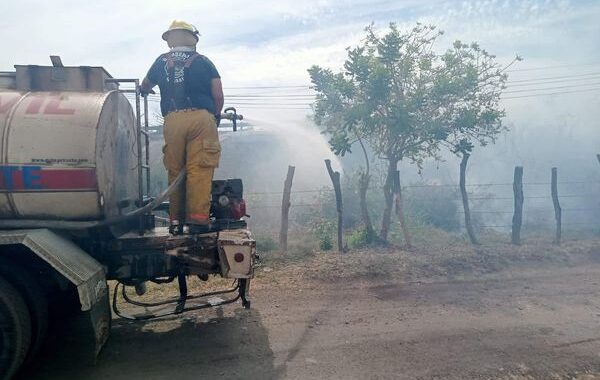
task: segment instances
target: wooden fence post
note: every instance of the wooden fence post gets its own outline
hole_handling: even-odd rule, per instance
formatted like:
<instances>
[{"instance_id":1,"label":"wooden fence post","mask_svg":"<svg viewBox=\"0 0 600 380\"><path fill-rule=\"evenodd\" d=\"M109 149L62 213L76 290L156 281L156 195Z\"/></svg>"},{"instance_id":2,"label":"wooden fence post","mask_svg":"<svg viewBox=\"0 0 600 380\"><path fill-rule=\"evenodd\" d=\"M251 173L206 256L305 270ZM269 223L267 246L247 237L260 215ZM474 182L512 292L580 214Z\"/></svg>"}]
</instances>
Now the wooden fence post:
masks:
<instances>
[{"instance_id":1,"label":"wooden fence post","mask_svg":"<svg viewBox=\"0 0 600 380\"><path fill-rule=\"evenodd\" d=\"M512 244L520 244L521 240L521 229L522 225L523 205L524 201L523 186L523 166L516 166L514 172L513 190L514 194L514 212L512 222Z\"/></svg>"},{"instance_id":2,"label":"wooden fence post","mask_svg":"<svg viewBox=\"0 0 600 380\"><path fill-rule=\"evenodd\" d=\"M336 201L336 206L338 217L337 236L338 250L341 254L344 250L343 241L343 207L341 187L340 180L340 173L336 171L334 172L331 166L331 161L326 158L325 163L326 167L334 188Z\"/></svg>"},{"instance_id":3,"label":"wooden fence post","mask_svg":"<svg viewBox=\"0 0 600 380\"><path fill-rule=\"evenodd\" d=\"M280 237L279 235L280 248L283 252L287 251L288 243L288 235L289 215L291 192L293 178L295 171L295 166L288 166L287 176L284 183L284 187L282 201L281 218Z\"/></svg>"},{"instance_id":4,"label":"wooden fence post","mask_svg":"<svg viewBox=\"0 0 600 380\"><path fill-rule=\"evenodd\" d=\"M404 211L403 206L403 202L401 188L400 177L400 173L397 169L394 176L393 186L393 190L395 201L395 209L396 213L399 218L400 225L402 229L406 245L408 249L412 248L412 239L407 225Z\"/></svg>"},{"instance_id":5,"label":"wooden fence post","mask_svg":"<svg viewBox=\"0 0 600 380\"><path fill-rule=\"evenodd\" d=\"M559 201L558 197L557 178L557 168L555 167L551 169L551 193L554 207L556 224L556 233L554 241L555 244L561 244L562 224L562 210Z\"/></svg>"},{"instance_id":6,"label":"wooden fence post","mask_svg":"<svg viewBox=\"0 0 600 380\"><path fill-rule=\"evenodd\" d=\"M459 169L459 185L463 206L465 225L466 231L471 243L475 245L480 245L475 234L472 224L467 190L466 189L466 172L467 164L470 154L466 152L463 152L461 161Z\"/></svg>"}]
</instances>

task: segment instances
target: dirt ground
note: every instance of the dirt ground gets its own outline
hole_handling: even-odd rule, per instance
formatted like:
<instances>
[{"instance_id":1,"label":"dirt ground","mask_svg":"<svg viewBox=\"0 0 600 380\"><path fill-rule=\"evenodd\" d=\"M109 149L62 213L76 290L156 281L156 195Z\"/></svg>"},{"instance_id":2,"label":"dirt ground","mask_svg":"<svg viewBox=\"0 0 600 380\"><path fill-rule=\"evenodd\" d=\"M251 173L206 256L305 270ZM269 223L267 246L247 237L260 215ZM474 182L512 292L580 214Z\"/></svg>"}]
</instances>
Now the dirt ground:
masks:
<instances>
[{"instance_id":1,"label":"dirt ground","mask_svg":"<svg viewBox=\"0 0 600 380\"><path fill-rule=\"evenodd\" d=\"M412 265L401 270L390 270L385 266L398 265L394 252L371 254L359 253L343 258L320 257L308 262L260 267L252 296L252 310L244 310L238 304L164 320L136 323L115 319L111 337L94 367L76 369L72 362L54 361L49 353L36 368L25 372L23 378L34 379L254 379L600 379L600 259L600 242L596 240L583 247L561 248L570 252L553 262L518 260L513 264L490 270L484 264L479 271L457 259L450 260L444 270ZM353 270L339 271L339 260L344 260ZM572 259L584 253L588 260ZM317 271L313 260L322 260ZM490 260L478 259L472 262L486 263Z\"/></svg>"}]
</instances>

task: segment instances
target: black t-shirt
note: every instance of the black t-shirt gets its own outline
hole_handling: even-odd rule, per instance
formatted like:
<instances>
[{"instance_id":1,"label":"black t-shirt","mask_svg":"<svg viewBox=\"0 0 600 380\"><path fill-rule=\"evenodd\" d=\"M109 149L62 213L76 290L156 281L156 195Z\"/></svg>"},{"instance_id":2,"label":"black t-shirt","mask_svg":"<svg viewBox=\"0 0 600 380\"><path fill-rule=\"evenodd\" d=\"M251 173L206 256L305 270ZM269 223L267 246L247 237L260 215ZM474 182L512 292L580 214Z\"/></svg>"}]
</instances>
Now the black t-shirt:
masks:
<instances>
[{"instance_id":1,"label":"black t-shirt","mask_svg":"<svg viewBox=\"0 0 600 380\"><path fill-rule=\"evenodd\" d=\"M215 66L208 58L193 51L172 51L158 57L148 72L147 77L149 81L159 86L161 94L161 112L164 117L170 112L180 109L192 108L205 109L214 114L215 106L211 90L211 80L220 77ZM171 81L171 76L174 76L174 82Z\"/></svg>"}]
</instances>

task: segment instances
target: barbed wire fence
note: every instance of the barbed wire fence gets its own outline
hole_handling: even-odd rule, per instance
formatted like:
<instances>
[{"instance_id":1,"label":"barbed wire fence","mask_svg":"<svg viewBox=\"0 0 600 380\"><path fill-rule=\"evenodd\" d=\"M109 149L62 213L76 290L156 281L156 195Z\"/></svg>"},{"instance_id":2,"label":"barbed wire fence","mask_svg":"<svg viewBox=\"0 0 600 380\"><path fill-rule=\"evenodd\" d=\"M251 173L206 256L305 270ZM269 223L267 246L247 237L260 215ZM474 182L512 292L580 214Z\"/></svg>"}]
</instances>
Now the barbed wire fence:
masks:
<instances>
[{"instance_id":1,"label":"barbed wire fence","mask_svg":"<svg viewBox=\"0 0 600 380\"><path fill-rule=\"evenodd\" d=\"M564 228L569 230L600 227L600 181L588 180L574 180L558 181L554 178L547 182L541 181L523 182L519 185L524 193L522 216L526 216L522 225L516 226L514 219L516 208L510 205L516 201L513 189L518 185L513 182L481 183L467 184L469 191L469 201L473 207L469 214L479 216L476 227L480 229L491 229L503 231L511 230L532 230L557 228L557 238L556 243L560 243L560 234ZM290 208L297 210L304 209L319 213L325 208L335 209L334 187L323 187L310 189L291 189ZM284 191L256 191L245 193L250 213L257 212L273 212L282 207L281 200ZM457 204L455 214L458 218L460 229L464 231L464 211L458 206L461 199L458 184L412 184L403 186L401 190L444 189L454 192L455 196L446 199ZM384 187L372 186L369 191L380 191ZM557 188L561 190L568 189L565 194L555 192ZM559 200L561 205L557 215L556 205ZM408 226L412 229L417 229L423 226Z\"/></svg>"}]
</instances>

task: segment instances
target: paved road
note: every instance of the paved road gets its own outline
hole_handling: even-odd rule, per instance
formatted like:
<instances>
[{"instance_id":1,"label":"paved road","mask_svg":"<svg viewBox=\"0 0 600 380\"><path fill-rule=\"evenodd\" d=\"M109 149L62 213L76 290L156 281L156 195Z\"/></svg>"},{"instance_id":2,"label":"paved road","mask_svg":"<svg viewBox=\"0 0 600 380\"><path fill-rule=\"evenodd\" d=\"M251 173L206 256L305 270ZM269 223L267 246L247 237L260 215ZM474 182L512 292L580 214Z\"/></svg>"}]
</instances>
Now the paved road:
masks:
<instances>
[{"instance_id":1,"label":"paved road","mask_svg":"<svg viewBox=\"0 0 600 380\"><path fill-rule=\"evenodd\" d=\"M600 264L579 267L506 272L470 280L431 283L371 282L367 280L314 284L305 288L261 289L254 292L253 311L229 307L165 321L132 324L115 320L112 337L94 368L69 370L70 363L58 365L49 359L26 378L53 379L203 379L208 378L241 379L442 379L533 378L537 379L578 377L577 373L600 371Z\"/></svg>"}]
</instances>

